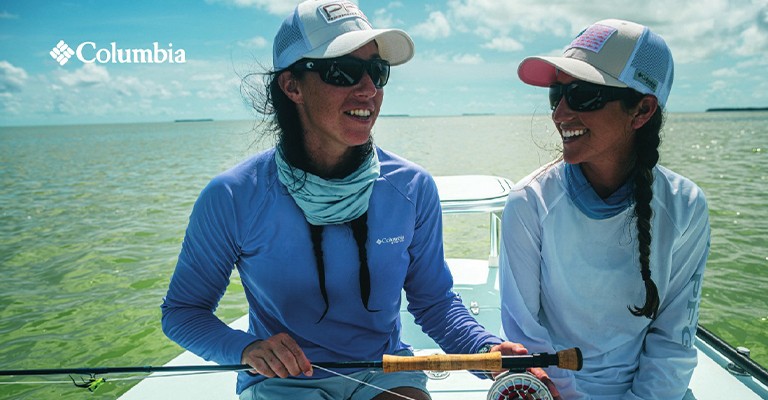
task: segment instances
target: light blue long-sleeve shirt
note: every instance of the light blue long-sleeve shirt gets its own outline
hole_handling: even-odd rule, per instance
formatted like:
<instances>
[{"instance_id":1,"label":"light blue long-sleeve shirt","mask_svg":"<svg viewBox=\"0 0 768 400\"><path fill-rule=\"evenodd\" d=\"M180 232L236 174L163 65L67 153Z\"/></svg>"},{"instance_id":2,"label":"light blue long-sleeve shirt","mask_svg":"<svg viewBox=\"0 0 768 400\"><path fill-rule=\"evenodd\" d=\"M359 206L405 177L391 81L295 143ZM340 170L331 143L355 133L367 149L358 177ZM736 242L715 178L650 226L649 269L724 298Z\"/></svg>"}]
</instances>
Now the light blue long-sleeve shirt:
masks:
<instances>
[{"instance_id":1,"label":"light blue long-sleeve shirt","mask_svg":"<svg viewBox=\"0 0 768 400\"><path fill-rule=\"evenodd\" d=\"M597 204L600 200L593 192L575 202L571 197L581 190L573 190L580 180L566 173L566 163L560 162L536 171L519 182L512 191L503 214L500 265L502 304L502 325L506 336L525 345L530 352L550 352L578 346L583 352L584 364L582 371L572 372L552 368L546 369L565 399L671 399L683 397L696 364L695 336L702 279L709 248L710 231L706 201L702 191L691 181L663 167L654 167L652 234L650 261L652 277L658 288L660 300L659 314L655 320L633 316L627 307L644 305L645 289L640 273L636 227L629 201L624 209L612 216L600 215L600 211L585 213L582 209L600 210L611 209L616 205Z\"/></svg>"},{"instance_id":2,"label":"light blue long-sleeve shirt","mask_svg":"<svg viewBox=\"0 0 768 400\"><path fill-rule=\"evenodd\" d=\"M500 339L485 331L470 315L452 289L452 278L444 260L440 204L433 178L419 166L377 148L382 173L375 183L368 210L368 237L367 248L371 286L369 308L378 312L365 311L360 294L358 248L348 224L328 225L323 228L323 250L329 307L328 314L318 323L325 307L320 288L309 228L301 210L278 179L273 149L253 157L215 178L202 192L193 209L177 265L162 307L164 332L174 341L205 359L222 364L239 364L244 348L257 339L265 339L281 332L290 333L311 361L380 360L383 354L391 354L409 346L400 339L400 314L401 292L405 289L409 310L426 333L449 353L473 353L485 343L500 343ZM239 272L249 306L249 332L233 330L216 317L214 312L229 283L230 276L235 266ZM237 392L265 378L239 372ZM317 370L313 379L328 375Z\"/></svg>"}]
</instances>

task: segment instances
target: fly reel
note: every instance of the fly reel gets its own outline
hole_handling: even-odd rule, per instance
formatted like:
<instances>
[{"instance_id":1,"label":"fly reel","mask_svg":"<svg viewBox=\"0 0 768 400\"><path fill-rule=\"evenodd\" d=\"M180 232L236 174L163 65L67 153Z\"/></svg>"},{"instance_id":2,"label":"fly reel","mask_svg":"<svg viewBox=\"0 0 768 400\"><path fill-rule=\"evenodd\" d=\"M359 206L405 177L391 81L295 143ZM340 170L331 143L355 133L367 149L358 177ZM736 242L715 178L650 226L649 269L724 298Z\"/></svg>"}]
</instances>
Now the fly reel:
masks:
<instances>
[{"instance_id":1,"label":"fly reel","mask_svg":"<svg viewBox=\"0 0 768 400\"><path fill-rule=\"evenodd\" d=\"M554 400L546 385L530 373L522 372L524 373L508 371L498 376L488 392L487 400Z\"/></svg>"}]
</instances>

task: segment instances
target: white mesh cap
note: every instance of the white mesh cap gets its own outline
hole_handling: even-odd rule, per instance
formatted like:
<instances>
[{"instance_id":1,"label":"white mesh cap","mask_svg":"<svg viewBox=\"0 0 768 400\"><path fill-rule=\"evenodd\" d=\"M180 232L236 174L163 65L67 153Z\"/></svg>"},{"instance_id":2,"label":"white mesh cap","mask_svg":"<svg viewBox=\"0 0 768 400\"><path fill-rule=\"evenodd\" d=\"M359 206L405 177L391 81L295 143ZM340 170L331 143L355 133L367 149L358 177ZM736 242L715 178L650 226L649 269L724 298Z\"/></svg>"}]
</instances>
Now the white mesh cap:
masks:
<instances>
[{"instance_id":1,"label":"white mesh cap","mask_svg":"<svg viewBox=\"0 0 768 400\"><path fill-rule=\"evenodd\" d=\"M333 58L351 53L371 41L376 40L381 57L392 65L403 64L412 58L414 53L414 44L408 34L399 29L373 29L366 17L357 5L348 1L330 0L309 0L298 4L296 8L284 21L274 39L273 52L273 65L275 70L285 69L302 58Z\"/></svg>"},{"instance_id":2,"label":"white mesh cap","mask_svg":"<svg viewBox=\"0 0 768 400\"><path fill-rule=\"evenodd\" d=\"M566 49L561 57L529 57L523 60L518 68L518 75L522 81L530 85L547 87L556 81L556 72L560 70L580 80L615 87L630 87L641 93L654 95L663 108L670 93L674 75L673 59L670 50L662 38L642 25L627 21L612 19L607 19L595 23L580 33Z\"/></svg>"}]
</instances>

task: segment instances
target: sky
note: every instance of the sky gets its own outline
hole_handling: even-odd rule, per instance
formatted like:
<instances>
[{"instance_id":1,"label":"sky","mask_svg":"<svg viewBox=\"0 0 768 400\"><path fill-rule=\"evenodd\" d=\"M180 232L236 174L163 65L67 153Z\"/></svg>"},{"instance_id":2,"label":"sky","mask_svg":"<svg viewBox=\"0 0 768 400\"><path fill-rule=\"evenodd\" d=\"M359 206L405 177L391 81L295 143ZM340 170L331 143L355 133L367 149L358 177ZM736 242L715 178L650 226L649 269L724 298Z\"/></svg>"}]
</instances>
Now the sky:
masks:
<instances>
[{"instance_id":1,"label":"sky","mask_svg":"<svg viewBox=\"0 0 768 400\"><path fill-rule=\"evenodd\" d=\"M204 118L234 120L258 118L241 91L242 77L272 68L272 40L282 22L298 2L289 0L177 0L87 1L0 0L0 126L151 122ZM480 113L523 115L548 112L546 90L522 84L515 71L523 57L535 55L559 55L572 38L591 23L607 18L626 19L646 25L666 39L675 60L675 80L667 106L669 112L701 112L713 107L768 107L768 0L566 1L512 0L358 0L358 4L375 28L397 28L407 31L415 42L416 56L405 65L394 67L385 92L381 115L443 116ZM113 42L117 49L155 49L174 57L159 63L113 63L108 60ZM88 64L74 56L62 65L49 53L62 41L73 50L80 46Z\"/></svg>"}]
</instances>

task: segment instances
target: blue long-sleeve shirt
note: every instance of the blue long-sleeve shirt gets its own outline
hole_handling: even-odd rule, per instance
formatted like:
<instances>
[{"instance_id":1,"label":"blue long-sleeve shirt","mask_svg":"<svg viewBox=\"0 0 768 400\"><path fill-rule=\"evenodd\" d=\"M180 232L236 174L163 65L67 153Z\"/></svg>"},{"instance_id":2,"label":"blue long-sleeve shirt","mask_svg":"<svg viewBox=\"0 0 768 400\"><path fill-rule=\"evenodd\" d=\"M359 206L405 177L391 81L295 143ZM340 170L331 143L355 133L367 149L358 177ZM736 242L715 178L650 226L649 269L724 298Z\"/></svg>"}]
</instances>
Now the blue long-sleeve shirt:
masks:
<instances>
[{"instance_id":1,"label":"blue long-sleeve shirt","mask_svg":"<svg viewBox=\"0 0 768 400\"><path fill-rule=\"evenodd\" d=\"M585 359L582 371L572 372L551 368L547 370L564 399L678 399L683 397L696 364L695 335L703 274L708 253L710 232L707 205L702 191L691 181L663 167L654 167L652 234L650 261L652 277L658 288L661 303L656 320L631 315L628 306L643 306L645 299L645 288L640 274L636 226L630 201L625 196L632 191L621 190L619 199L600 200L580 173L569 175L565 163L560 162L540 170L521 180L512 191L503 214L500 264L502 303L502 324L506 336L522 343L531 352L549 352L580 346ZM626 206L618 211L615 206L622 204ZM574 202L573 194L582 194ZM605 210L619 213L605 215Z\"/></svg>"},{"instance_id":2,"label":"blue long-sleeve shirt","mask_svg":"<svg viewBox=\"0 0 768 400\"><path fill-rule=\"evenodd\" d=\"M329 307L328 314L318 323L325 307L321 292L309 228L302 212L277 177L273 148L251 158L213 179L200 195L193 209L177 265L162 307L163 330L168 337L203 358L222 364L240 364L243 349L255 340L268 338L280 332L287 332L296 340L311 361L379 360L382 356L409 347L400 339L400 314L401 292L405 289L409 310L422 327L447 353L473 353L484 343L500 343L500 339L485 331L470 315L452 289L452 278L444 260L440 204L433 178L420 167L381 149L377 149L381 167L369 204L367 249L371 288L369 311L364 308L360 293L358 248L348 224L324 225L322 242ZM214 312L229 283L230 274L237 267L249 306L249 332L233 330L216 317ZM237 392L265 378L239 372ZM316 371L312 378L327 376L321 371Z\"/></svg>"}]
</instances>

